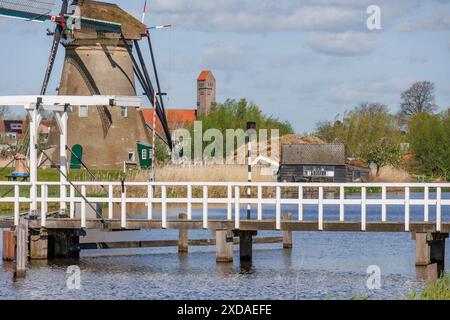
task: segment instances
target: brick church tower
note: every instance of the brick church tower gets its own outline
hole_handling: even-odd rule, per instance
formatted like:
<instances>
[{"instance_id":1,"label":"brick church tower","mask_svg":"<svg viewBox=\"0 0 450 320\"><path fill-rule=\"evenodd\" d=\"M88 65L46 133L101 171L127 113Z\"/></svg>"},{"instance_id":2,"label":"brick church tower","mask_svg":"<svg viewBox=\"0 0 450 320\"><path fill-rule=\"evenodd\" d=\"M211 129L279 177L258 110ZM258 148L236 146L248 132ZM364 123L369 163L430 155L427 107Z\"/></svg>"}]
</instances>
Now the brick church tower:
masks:
<instances>
[{"instance_id":1,"label":"brick church tower","mask_svg":"<svg viewBox=\"0 0 450 320\"><path fill-rule=\"evenodd\" d=\"M204 114L208 114L211 108L212 104L216 102L216 81L214 76L211 71L207 70L201 72L197 80L197 104L198 114L200 115Z\"/></svg>"}]
</instances>

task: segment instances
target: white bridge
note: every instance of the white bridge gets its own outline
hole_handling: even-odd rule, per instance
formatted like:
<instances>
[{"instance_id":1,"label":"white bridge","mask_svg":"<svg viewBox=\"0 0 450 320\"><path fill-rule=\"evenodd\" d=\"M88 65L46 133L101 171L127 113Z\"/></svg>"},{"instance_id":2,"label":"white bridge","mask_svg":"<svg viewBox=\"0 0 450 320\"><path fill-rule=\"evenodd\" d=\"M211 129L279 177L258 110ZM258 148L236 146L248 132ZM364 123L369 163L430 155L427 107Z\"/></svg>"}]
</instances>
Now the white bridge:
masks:
<instances>
[{"instance_id":1,"label":"white bridge","mask_svg":"<svg viewBox=\"0 0 450 320\"><path fill-rule=\"evenodd\" d=\"M115 222L116 226L123 229L135 229L138 222L159 222L162 229L168 228L168 207L175 206L181 212L187 212L187 221L201 222L201 228L208 229L210 221L217 220L217 215L211 218L210 207L222 208L224 213L222 220L232 224L233 229L241 229L241 222L243 214L242 208L250 203L254 209L251 221L265 223L263 229L282 230L283 215L282 208L287 205L294 206L298 213L291 225L296 223L314 224L317 231L327 230L325 224L336 223L341 225L340 230L345 231L345 224L355 232L355 223L359 224L358 231L411 231L412 226L419 224L435 232L450 232L450 183L432 184L375 184L293 183L226 183L222 182L192 183L169 182L165 183L134 182L65 182L62 189L62 182L43 182L37 181L36 186L38 191L34 199L31 192L32 182L0 182L0 187L4 186L12 189L11 195L0 199L0 203L12 203L14 208L14 225L18 225L21 205L25 204L30 206L35 201L40 227L47 227L47 218L51 211L63 212L68 208L68 219L77 222L76 226L80 228L89 228L89 220L95 221L101 219L87 217L86 211L99 205L104 208L108 208L106 216L100 217L105 221ZM387 209L391 206L402 206L404 215L396 220L389 219ZM339 220L334 221L326 220L327 209L329 205L339 206ZM358 220L346 220L346 209L348 205L360 207ZM317 216L314 220L304 218L304 208L307 204L317 206ZM420 220L412 221L410 212L413 206L419 206L423 208ZM127 208L130 204L141 204L147 211L144 216ZM379 206L379 213L368 216L368 206ZM193 219L193 207L201 209L201 216ZM49 203L56 204L60 210L48 210ZM401 196L394 199L388 196L390 190ZM249 186L252 190L252 194L249 198L244 194ZM434 209L434 220L430 221L430 208ZM214 194L221 193L222 197L211 195L210 189L214 189ZM264 216L264 208L274 213ZM75 209L78 205L80 213L76 218ZM59 190L67 190L69 192L61 194ZM351 191L352 197L345 197ZM412 191L419 196L412 197ZM158 216L154 213L158 207ZM266 223L273 223L271 228ZM175 191L177 196L171 196ZM25 197L21 194L31 194ZM295 193L295 197L288 196ZM326 197L328 193L332 198Z\"/></svg>"}]
</instances>

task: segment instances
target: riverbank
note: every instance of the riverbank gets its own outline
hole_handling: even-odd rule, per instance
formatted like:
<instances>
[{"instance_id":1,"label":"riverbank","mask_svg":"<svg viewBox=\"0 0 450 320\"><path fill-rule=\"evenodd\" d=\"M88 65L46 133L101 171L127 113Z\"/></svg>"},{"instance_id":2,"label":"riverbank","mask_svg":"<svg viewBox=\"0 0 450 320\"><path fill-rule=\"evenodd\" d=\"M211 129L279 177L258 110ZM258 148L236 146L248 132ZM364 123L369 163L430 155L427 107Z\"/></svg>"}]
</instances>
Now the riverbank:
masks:
<instances>
[{"instance_id":1,"label":"riverbank","mask_svg":"<svg viewBox=\"0 0 450 320\"><path fill-rule=\"evenodd\" d=\"M407 297L408 300L450 300L450 275L439 278L438 281L434 284L429 285L420 292L415 291L409 294Z\"/></svg>"}]
</instances>

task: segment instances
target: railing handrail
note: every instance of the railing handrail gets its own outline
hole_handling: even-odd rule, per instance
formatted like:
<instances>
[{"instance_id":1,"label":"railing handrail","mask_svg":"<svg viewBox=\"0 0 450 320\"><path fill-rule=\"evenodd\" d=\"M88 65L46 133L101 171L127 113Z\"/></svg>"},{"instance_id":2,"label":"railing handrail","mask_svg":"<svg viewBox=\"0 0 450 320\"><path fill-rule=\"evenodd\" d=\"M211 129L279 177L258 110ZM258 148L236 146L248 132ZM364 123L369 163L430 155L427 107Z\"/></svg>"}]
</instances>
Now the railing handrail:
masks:
<instances>
[{"instance_id":1,"label":"railing handrail","mask_svg":"<svg viewBox=\"0 0 450 320\"><path fill-rule=\"evenodd\" d=\"M78 181L71 184L67 183L39 181L34 186L29 182L0 182L0 186L12 186L13 196L0 198L0 202L14 202L15 225L18 223L21 203L40 202L41 214L41 226L45 228L48 208L48 202L59 202L62 209L70 202L70 218L75 219L75 203L80 203L81 207L80 219L82 228L86 228L86 208L94 203L107 203L109 212L108 218L113 219L114 204L120 204L120 219L122 228L127 229L127 203L145 203L148 207L147 220L153 220L153 207L156 203L161 205L161 214L162 228L167 228L167 210L168 204L186 204L188 220L192 220L192 204L201 204L203 227L208 228L209 213L208 206L212 204L226 204L227 220L234 221L237 230L240 226L241 204L257 204L257 221L263 221L263 205L275 205L275 213L276 229L281 229L281 207L286 204L298 205L298 220L303 222L303 205L318 205L318 231L324 230L325 205L339 205L339 222L345 222L345 205L361 205L361 230L366 232L367 222L367 205L382 205L381 223L387 221L387 206L394 205L404 205L404 217L405 231L409 231L411 226L410 215L410 207L416 205L424 206L423 222L429 222L429 206L436 206L436 230L440 232L442 225L442 206L450 206L450 199L442 199L442 190L450 187L450 183L305 183L249 182L125 182L119 197L114 195L114 187L122 187L122 182L106 182ZM146 187L147 194L140 198L127 196L127 189L131 187ZM20 197L20 187L30 187L30 191L37 186L40 187L40 196ZM87 187L98 187L102 186L108 196L91 197L87 195ZM223 197L210 197L209 187L227 187L227 194ZM389 188L403 189L404 195L401 199L388 199L387 194ZM186 194L179 197L168 197L168 191L169 187L180 187L185 188ZM360 188L361 198L345 198L345 192L347 188ZM339 194L339 198L327 199L324 195L326 188L335 188ZM373 198L367 197L368 188L381 188L381 198ZM292 198L282 196L283 189L298 189L298 197ZM424 198L419 199L411 199L411 190L416 188L423 189ZM241 196L241 192L250 186L257 189L257 197L253 194L249 197ZM59 196L49 196L49 186L65 186L69 188L60 188ZM304 198L306 189L318 189L317 198ZM202 187L201 196L193 197L192 192L194 187ZM275 188L275 193L263 195L263 188ZM161 190L160 195L154 193L158 186ZM435 187L435 198L430 197Z\"/></svg>"},{"instance_id":2,"label":"railing handrail","mask_svg":"<svg viewBox=\"0 0 450 320\"><path fill-rule=\"evenodd\" d=\"M125 186L133 186L140 187L149 186L160 187L164 186L169 187L185 187L189 186L200 187L206 186L211 187L224 187L231 186L246 187L250 186L255 187L278 187L286 188L293 187L316 188L320 187L329 188L337 188L341 187L350 188L359 188L363 187L370 188L380 188L384 187L391 188L403 188L407 187L414 188L422 188L427 187L434 188L438 187L445 188L450 188L450 183L380 183L376 182L366 183L325 183L313 182L309 183L305 182L300 183L270 182L143 182L125 181ZM119 181L73 181L72 184L76 186L120 186L123 184ZM17 185L22 186L31 186L31 182L0 181L0 186L13 186ZM56 181L38 181L36 185L59 186L70 186L70 183L63 183Z\"/></svg>"}]
</instances>

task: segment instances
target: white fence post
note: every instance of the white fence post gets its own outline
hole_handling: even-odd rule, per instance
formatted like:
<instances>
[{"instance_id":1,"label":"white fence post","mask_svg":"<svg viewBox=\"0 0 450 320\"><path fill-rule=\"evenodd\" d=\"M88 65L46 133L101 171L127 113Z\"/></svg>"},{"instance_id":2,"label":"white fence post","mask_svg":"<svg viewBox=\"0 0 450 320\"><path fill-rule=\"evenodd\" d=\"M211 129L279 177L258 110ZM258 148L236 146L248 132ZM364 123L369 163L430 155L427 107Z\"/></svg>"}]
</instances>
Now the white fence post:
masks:
<instances>
[{"instance_id":1,"label":"white fence post","mask_svg":"<svg viewBox=\"0 0 450 320\"><path fill-rule=\"evenodd\" d=\"M441 210L441 206L442 202L441 201L442 195L442 191L441 187L437 187L436 194L436 231L439 232L441 231L442 224L441 217L442 212Z\"/></svg>"},{"instance_id":2,"label":"white fence post","mask_svg":"<svg viewBox=\"0 0 450 320\"><path fill-rule=\"evenodd\" d=\"M281 188L282 187L278 186L276 188L276 229L279 230L281 229Z\"/></svg>"},{"instance_id":3,"label":"white fence post","mask_svg":"<svg viewBox=\"0 0 450 320\"><path fill-rule=\"evenodd\" d=\"M424 220L425 222L429 222L429 188L427 185L424 189Z\"/></svg>"},{"instance_id":4,"label":"white fence post","mask_svg":"<svg viewBox=\"0 0 450 320\"><path fill-rule=\"evenodd\" d=\"M208 186L203 186L203 228L206 229L208 228Z\"/></svg>"},{"instance_id":5,"label":"white fence post","mask_svg":"<svg viewBox=\"0 0 450 320\"><path fill-rule=\"evenodd\" d=\"M19 185L15 185L14 188L14 225L17 227L19 225L20 211L20 201L19 203L20 197L20 189Z\"/></svg>"},{"instance_id":6,"label":"white fence post","mask_svg":"<svg viewBox=\"0 0 450 320\"><path fill-rule=\"evenodd\" d=\"M162 202L161 206L162 210L161 214L162 218L162 229L167 229L167 191L166 186L162 186L161 189L161 198Z\"/></svg>"},{"instance_id":7,"label":"white fence post","mask_svg":"<svg viewBox=\"0 0 450 320\"><path fill-rule=\"evenodd\" d=\"M75 188L71 185L69 190L70 194L70 199L69 203L70 207L69 211L70 219L74 219L75 217Z\"/></svg>"},{"instance_id":8,"label":"white fence post","mask_svg":"<svg viewBox=\"0 0 450 320\"><path fill-rule=\"evenodd\" d=\"M110 220L114 219L114 207L113 198L114 200L113 186L111 183L108 187L108 200L109 198L108 205L108 219Z\"/></svg>"},{"instance_id":9,"label":"white fence post","mask_svg":"<svg viewBox=\"0 0 450 320\"><path fill-rule=\"evenodd\" d=\"M81 228L86 228L86 199L85 201L86 193L86 186L82 185L84 186L81 186L81 192L82 196L81 203Z\"/></svg>"},{"instance_id":10,"label":"white fence post","mask_svg":"<svg viewBox=\"0 0 450 320\"><path fill-rule=\"evenodd\" d=\"M411 188L407 187L405 189L405 231L408 232L410 231L410 189Z\"/></svg>"},{"instance_id":11,"label":"white fence post","mask_svg":"<svg viewBox=\"0 0 450 320\"><path fill-rule=\"evenodd\" d=\"M323 202L324 192L323 187L319 187L319 191L318 198L319 196L318 203L318 227L319 231L323 231L323 226L324 228L323 221Z\"/></svg>"},{"instance_id":12,"label":"white fence post","mask_svg":"<svg viewBox=\"0 0 450 320\"><path fill-rule=\"evenodd\" d=\"M46 218L48 209L47 205L48 187L47 185L41 185L41 227L45 227L46 225Z\"/></svg>"},{"instance_id":13,"label":"white fence post","mask_svg":"<svg viewBox=\"0 0 450 320\"><path fill-rule=\"evenodd\" d=\"M229 184L227 187L227 220L231 221L232 219L232 185Z\"/></svg>"},{"instance_id":14,"label":"white fence post","mask_svg":"<svg viewBox=\"0 0 450 320\"><path fill-rule=\"evenodd\" d=\"M235 189L235 228L239 230L240 228L240 190L239 186L236 186Z\"/></svg>"},{"instance_id":15,"label":"white fence post","mask_svg":"<svg viewBox=\"0 0 450 320\"><path fill-rule=\"evenodd\" d=\"M126 199L126 187L123 183L121 193L121 228L125 229L127 227L127 223L126 218L127 211L126 204L127 206Z\"/></svg>"},{"instance_id":16,"label":"white fence post","mask_svg":"<svg viewBox=\"0 0 450 320\"><path fill-rule=\"evenodd\" d=\"M386 186L383 186L382 189L382 222L386 222L387 220L387 208L386 204L387 196L387 190Z\"/></svg>"},{"instance_id":17,"label":"white fence post","mask_svg":"<svg viewBox=\"0 0 450 320\"><path fill-rule=\"evenodd\" d=\"M153 185L148 185L147 190L147 219L149 220L153 220L153 205L154 193L154 189Z\"/></svg>"},{"instance_id":18,"label":"white fence post","mask_svg":"<svg viewBox=\"0 0 450 320\"><path fill-rule=\"evenodd\" d=\"M304 219L303 205L304 197L303 186L299 186L298 191L298 201L299 199L298 208L298 219L299 221L303 221Z\"/></svg>"},{"instance_id":19,"label":"white fence post","mask_svg":"<svg viewBox=\"0 0 450 320\"><path fill-rule=\"evenodd\" d=\"M344 207L345 200L345 190L344 186L341 186L340 189L340 202L339 206L340 218L340 222L344 222L345 220L345 205Z\"/></svg>"},{"instance_id":20,"label":"white fence post","mask_svg":"<svg viewBox=\"0 0 450 320\"><path fill-rule=\"evenodd\" d=\"M366 207L367 191L366 187L362 187L361 192L361 227L362 231L366 231L366 226L367 222L366 217Z\"/></svg>"},{"instance_id":21,"label":"white fence post","mask_svg":"<svg viewBox=\"0 0 450 320\"><path fill-rule=\"evenodd\" d=\"M187 200L188 198L187 207L187 218L188 220L192 220L192 185L188 185L187 188Z\"/></svg>"},{"instance_id":22,"label":"white fence post","mask_svg":"<svg viewBox=\"0 0 450 320\"><path fill-rule=\"evenodd\" d=\"M262 221L263 219L262 202L263 197L263 193L262 186L258 186L258 192L257 190L258 196L257 213L257 217L258 221Z\"/></svg>"}]
</instances>

